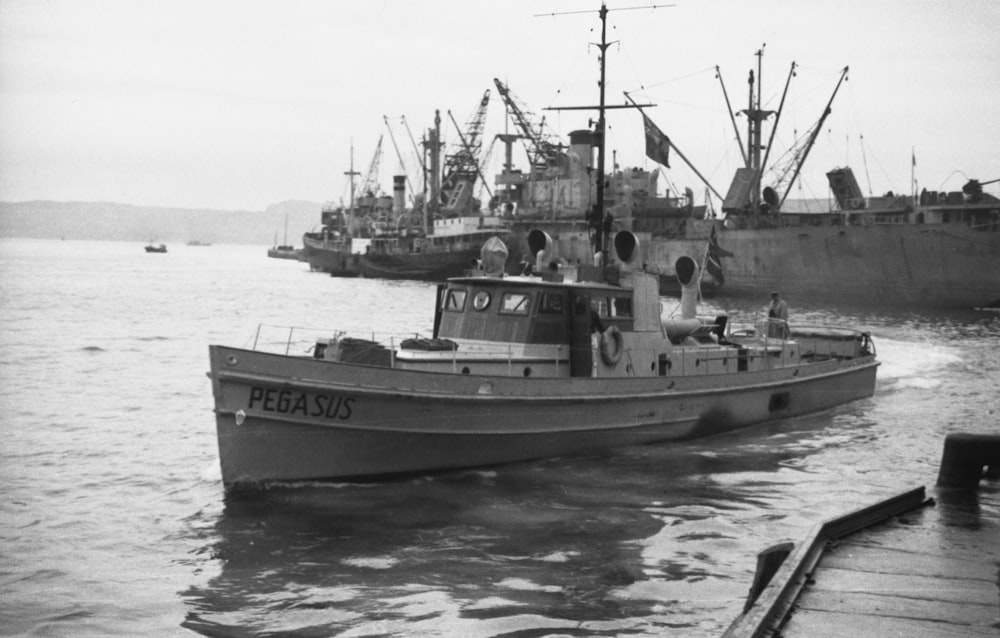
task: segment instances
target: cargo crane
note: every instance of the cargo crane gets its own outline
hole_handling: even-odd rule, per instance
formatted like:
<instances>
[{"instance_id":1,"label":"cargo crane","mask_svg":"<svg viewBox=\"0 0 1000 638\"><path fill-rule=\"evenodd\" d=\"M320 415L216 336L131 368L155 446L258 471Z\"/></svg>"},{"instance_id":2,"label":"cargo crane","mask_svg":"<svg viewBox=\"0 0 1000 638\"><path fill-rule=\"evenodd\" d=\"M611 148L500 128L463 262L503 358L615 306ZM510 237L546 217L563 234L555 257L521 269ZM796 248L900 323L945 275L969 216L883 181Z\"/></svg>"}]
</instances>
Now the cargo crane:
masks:
<instances>
[{"instance_id":1,"label":"cargo crane","mask_svg":"<svg viewBox=\"0 0 1000 638\"><path fill-rule=\"evenodd\" d=\"M534 116L519 99L512 94L507 86L495 77L494 81L503 99L510 116L520 131L520 137L527 141L528 158L532 172L545 172L551 169L565 166L567 162L567 153L559 143L550 141L550 136L545 133L545 124L544 119L540 120L536 127L533 123ZM509 164L510 152L510 146L517 136L505 135L501 137L507 146L507 156Z\"/></svg>"},{"instance_id":2,"label":"cargo crane","mask_svg":"<svg viewBox=\"0 0 1000 638\"><path fill-rule=\"evenodd\" d=\"M473 199L473 189L481 173L479 167L479 158L482 147L482 137L491 90L487 89L483 95L477 108L466 124L464 130L458 129L459 141L445 157L440 192L440 201L443 213L447 216L462 214L471 208L478 208ZM457 123L451 118L457 129Z\"/></svg>"},{"instance_id":3,"label":"cargo crane","mask_svg":"<svg viewBox=\"0 0 1000 638\"><path fill-rule=\"evenodd\" d=\"M361 185L361 191L364 196L373 196L377 195L380 188L379 181L379 172L382 155L382 146L383 136L380 136L373 156Z\"/></svg>"}]
</instances>

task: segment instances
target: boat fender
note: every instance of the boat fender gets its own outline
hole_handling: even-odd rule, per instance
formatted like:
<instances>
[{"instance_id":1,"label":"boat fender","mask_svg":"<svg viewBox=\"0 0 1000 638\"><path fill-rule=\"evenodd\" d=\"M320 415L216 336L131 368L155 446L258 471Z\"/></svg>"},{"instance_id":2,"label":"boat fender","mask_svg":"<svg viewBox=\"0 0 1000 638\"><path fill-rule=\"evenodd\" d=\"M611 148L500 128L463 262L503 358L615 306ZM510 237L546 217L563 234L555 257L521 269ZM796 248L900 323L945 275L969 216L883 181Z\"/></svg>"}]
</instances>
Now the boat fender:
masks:
<instances>
[{"instance_id":1,"label":"boat fender","mask_svg":"<svg viewBox=\"0 0 1000 638\"><path fill-rule=\"evenodd\" d=\"M621 359L624 349L623 334L617 326L610 326L601 333L600 348L601 358L608 367L615 367Z\"/></svg>"}]
</instances>

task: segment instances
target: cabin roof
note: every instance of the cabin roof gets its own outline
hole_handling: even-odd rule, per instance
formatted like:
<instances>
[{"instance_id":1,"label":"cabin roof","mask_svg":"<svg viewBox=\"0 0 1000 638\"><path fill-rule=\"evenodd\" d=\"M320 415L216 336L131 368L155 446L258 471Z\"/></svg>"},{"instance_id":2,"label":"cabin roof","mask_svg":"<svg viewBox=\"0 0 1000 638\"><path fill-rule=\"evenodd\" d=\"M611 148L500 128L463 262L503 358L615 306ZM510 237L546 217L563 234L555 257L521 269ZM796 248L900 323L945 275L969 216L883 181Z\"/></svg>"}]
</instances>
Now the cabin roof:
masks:
<instances>
[{"instance_id":1,"label":"cabin roof","mask_svg":"<svg viewBox=\"0 0 1000 638\"><path fill-rule=\"evenodd\" d=\"M543 288L571 288L594 289L620 292L627 289L621 287L601 282L591 281L547 281L539 277L519 276L506 276L502 278L485 276L466 276L448 279L448 283L455 283L472 285L502 287L523 287L527 286Z\"/></svg>"}]
</instances>

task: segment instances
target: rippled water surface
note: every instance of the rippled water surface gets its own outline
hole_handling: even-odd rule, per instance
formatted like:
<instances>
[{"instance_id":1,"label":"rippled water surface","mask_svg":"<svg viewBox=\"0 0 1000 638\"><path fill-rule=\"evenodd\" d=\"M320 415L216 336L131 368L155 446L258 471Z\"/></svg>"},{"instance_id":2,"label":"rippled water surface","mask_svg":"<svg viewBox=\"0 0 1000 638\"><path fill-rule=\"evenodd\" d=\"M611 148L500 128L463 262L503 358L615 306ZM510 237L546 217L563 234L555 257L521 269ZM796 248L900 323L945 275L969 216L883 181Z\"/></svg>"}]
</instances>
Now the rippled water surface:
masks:
<instances>
[{"instance_id":1,"label":"rippled water surface","mask_svg":"<svg viewBox=\"0 0 1000 638\"><path fill-rule=\"evenodd\" d=\"M995 432L1000 416L1000 317L989 312L900 313L792 304L792 323L846 322L872 332L882 362L875 397L825 412L696 442L628 448L609 456L556 459L374 484L305 484L237 498L225 498L219 475L207 357L207 344L248 345L260 323L367 332L430 332L434 294L433 284L336 279L313 273L299 262L266 259L266 247L172 245L168 254L144 254L141 245L99 242L0 240L0 405L3 411L0 445L0 635L77 636L718 636L741 610L759 550L778 541L802 538L818 521L935 480L944 436L951 431ZM715 299L703 313L730 311L748 318L764 304Z\"/></svg>"}]
</instances>

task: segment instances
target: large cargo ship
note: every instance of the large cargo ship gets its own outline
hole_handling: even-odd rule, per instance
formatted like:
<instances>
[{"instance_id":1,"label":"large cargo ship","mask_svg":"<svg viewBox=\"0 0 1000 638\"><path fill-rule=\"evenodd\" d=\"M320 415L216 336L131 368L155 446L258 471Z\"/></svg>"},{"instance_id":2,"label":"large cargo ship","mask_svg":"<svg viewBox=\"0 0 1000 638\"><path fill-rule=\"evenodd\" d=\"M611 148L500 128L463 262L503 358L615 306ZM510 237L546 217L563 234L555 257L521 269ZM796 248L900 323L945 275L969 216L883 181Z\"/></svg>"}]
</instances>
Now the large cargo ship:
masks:
<instances>
[{"instance_id":1,"label":"large cargo ship","mask_svg":"<svg viewBox=\"0 0 1000 638\"><path fill-rule=\"evenodd\" d=\"M773 289L795 298L837 300L858 304L960 309L989 307L1000 308L1000 199L982 191L980 184L972 179L962 192L923 192L918 196L860 197L859 191L850 192L837 185L854 179L849 167L828 173L836 197L837 211L819 214L780 214L747 219L731 215L720 226L719 243L732 255L723 259L725 294L764 297ZM682 240L664 240L658 248L680 250Z\"/></svg>"},{"instance_id":2,"label":"large cargo ship","mask_svg":"<svg viewBox=\"0 0 1000 638\"><path fill-rule=\"evenodd\" d=\"M759 85L750 71L750 106L740 112L748 121L745 167L738 169L721 206L724 219L685 222L669 236L652 241L650 260L661 267L684 255L713 261L720 274L720 294L764 298L773 290L802 300L821 300L856 304L958 309L1000 307L1000 199L984 191L983 186L1000 181L969 180L961 191L944 193L923 191L904 196L890 192L880 197L865 197L849 167L836 168L826 173L832 198L826 213L803 213L786 200L848 71L846 67L823 113L795 153L796 162L784 171L766 169L770 141L764 141L763 123L774 114L776 127L782 112L762 109Z\"/></svg>"},{"instance_id":3,"label":"large cargo ship","mask_svg":"<svg viewBox=\"0 0 1000 638\"><path fill-rule=\"evenodd\" d=\"M1000 306L1000 200L982 188L999 180L969 180L960 192L924 192L905 195L863 196L849 167L833 169L827 175L833 196L823 212L807 212L786 198L816 136L810 136L796 154L795 172L777 176L764 170L768 140L763 139L763 122L778 112L762 110L751 72L751 106L742 112L750 123L744 160L724 198L716 193L721 211L694 205L691 191L657 196L657 174L637 168L611 171L604 194L605 230L630 230L642 240L644 269L659 275L663 284L674 281L673 263L684 255L703 265L702 293L766 298L774 289L800 300L842 301L854 304L964 309ZM508 164L497 178L498 195L515 216L512 253L526 249L526 228L541 228L553 237L552 260L563 262L590 261L588 236L595 232L593 219L582 214L595 199L590 159L594 133L589 130L571 132L566 147L532 124L526 109L502 87L509 111L531 145L529 172L516 171ZM650 141L672 148L670 140L647 120L647 155L660 161L650 149ZM812 130L820 131L830 104ZM662 285L661 292L669 294L676 291ZM760 187L773 178L772 186Z\"/></svg>"}]
</instances>

